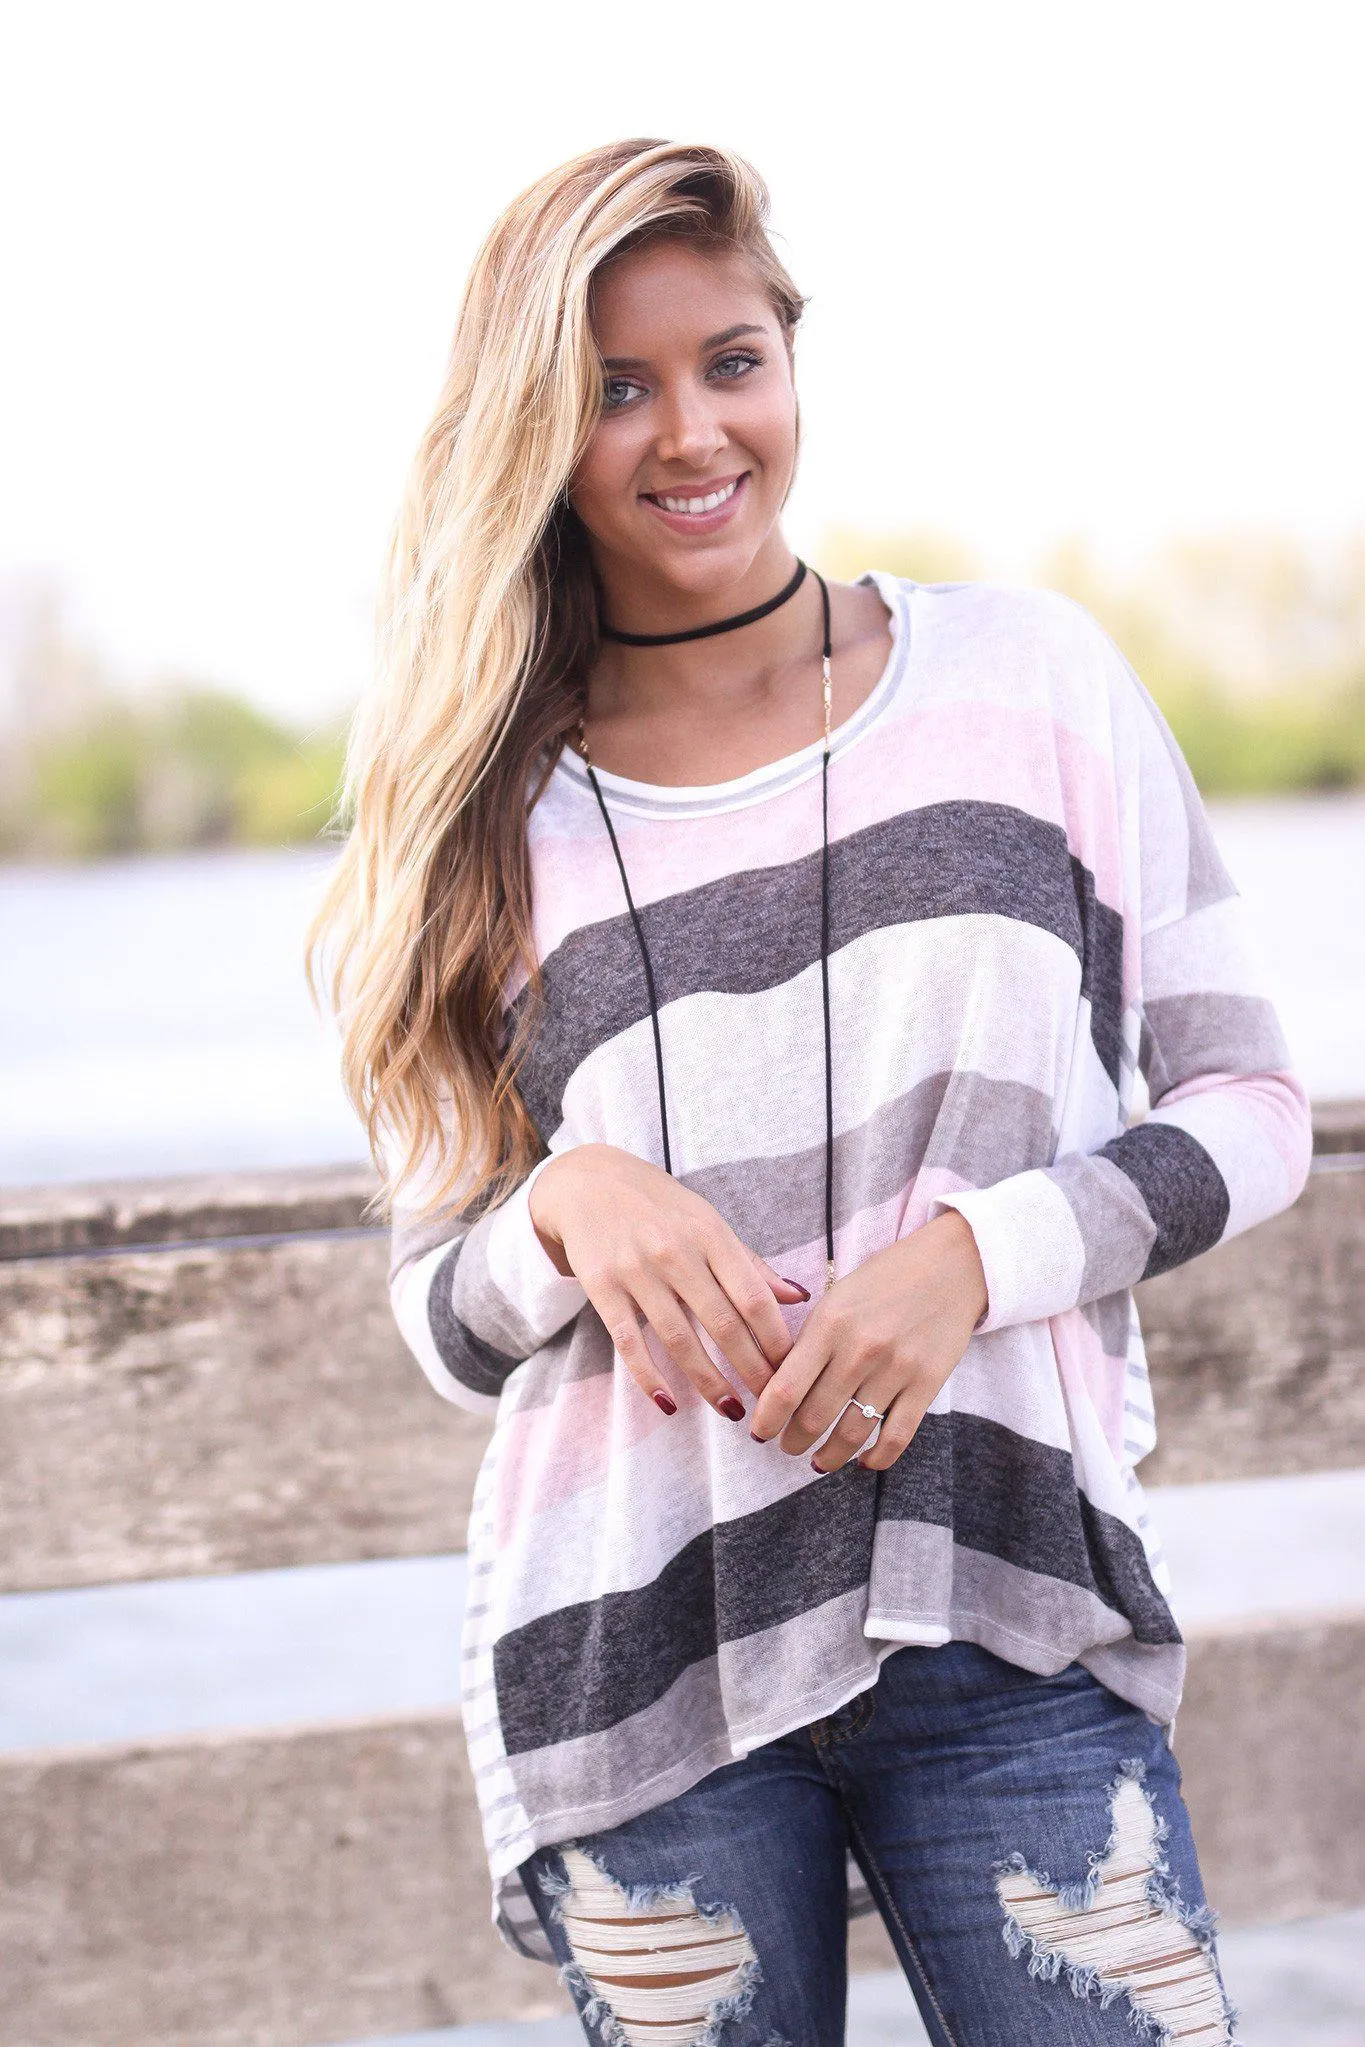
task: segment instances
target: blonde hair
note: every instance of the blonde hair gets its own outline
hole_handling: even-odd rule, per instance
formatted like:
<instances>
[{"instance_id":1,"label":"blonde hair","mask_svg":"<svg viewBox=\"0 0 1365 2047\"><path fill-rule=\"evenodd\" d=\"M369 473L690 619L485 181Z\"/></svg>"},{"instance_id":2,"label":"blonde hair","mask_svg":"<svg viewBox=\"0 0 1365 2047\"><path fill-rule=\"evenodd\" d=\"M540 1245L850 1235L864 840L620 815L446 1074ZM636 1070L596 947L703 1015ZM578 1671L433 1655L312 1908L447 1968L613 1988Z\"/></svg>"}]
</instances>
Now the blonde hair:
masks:
<instances>
[{"instance_id":1,"label":"blonde hair","mask_svg":"<svg viewBox=\"0 0 1365 2047\"><path fill-rule=\"evenodd\" d=\"M750 256L790 338L804 304L767 238L767 188L743 158L721 149L635 139L595 150L552 171L517 198L497 221L472 264L437 409L416 453L394 535L380 601L376 680L353 720L335 829L347 830L343 852L307 941L309 983L341 1022L343 1084L363 1120L383 1184L375 1206L391 1210L395 1193L421 1172L420 1214L503 1199L545 1150L515 1084L541 982L532 937L526 819L578 717L597 640L595 589L586 538L566 494L600 411L603 371L590 328L590 283L603 262L659 237L682 237ZM530 990L509 1038L505 1007L519 978Z\"/></svg>"}]
</instances>

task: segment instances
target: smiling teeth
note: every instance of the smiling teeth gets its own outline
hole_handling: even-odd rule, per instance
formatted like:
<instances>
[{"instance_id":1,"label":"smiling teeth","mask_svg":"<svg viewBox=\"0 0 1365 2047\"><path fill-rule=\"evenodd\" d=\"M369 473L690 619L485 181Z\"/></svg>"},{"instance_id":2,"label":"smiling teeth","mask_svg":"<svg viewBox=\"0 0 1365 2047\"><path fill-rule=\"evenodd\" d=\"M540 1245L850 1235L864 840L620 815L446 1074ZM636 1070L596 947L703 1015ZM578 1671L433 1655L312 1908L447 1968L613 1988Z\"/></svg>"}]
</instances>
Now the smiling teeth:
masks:
<instances>
[{"instance_id":1,"label":"smiling teeth","mask_svg":"<svg viewBox=\"0 0 1365 2047\"><path fill-rule=\"evenodd\" d=\"M728 500L738 487L738 477L728 485L704 497L675 497L658 494L656 501L673 514L699 515L711 511Z\"/></svg>"}]
</instances>

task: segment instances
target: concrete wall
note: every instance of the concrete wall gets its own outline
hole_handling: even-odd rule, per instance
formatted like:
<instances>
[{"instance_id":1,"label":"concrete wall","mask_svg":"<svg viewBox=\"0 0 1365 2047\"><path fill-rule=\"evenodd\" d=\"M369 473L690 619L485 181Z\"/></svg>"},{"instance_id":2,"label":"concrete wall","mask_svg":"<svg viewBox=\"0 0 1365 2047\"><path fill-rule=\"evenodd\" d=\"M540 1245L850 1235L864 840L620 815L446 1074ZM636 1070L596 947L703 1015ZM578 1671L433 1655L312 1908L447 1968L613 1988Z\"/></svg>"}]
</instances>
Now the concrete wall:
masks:
<instances>
[{"instance_id":1,"label":"concrete wall","mask_svg":"<svg viewBox=\"0 0 1365 2047\"><path fill-rule=\"evenodd\" d=\"M393 1331L384 1291L385 1238L365 1224L370 1177L352 1169L0 1194L0 1560L8 1590L459 1549L486 1426L432 1396ZM565 2009L551 1973L508 1956L488 1928L486 1877L457 1715L442 1713L0 1756L0 2043L24 2047L280 2047L453 2022ZM1365 1104L1320 1117L1319 1156L1307 1194L1290 1214L1142 1290L1164 1444L1143 1475L1169 1482L1365 1465ZM1360 1611L1294 1626L1246 1623L1196 1634L1177 1743L1212 1893L1228 1919L1273 1920L1365 1901L1365 1759L1358 1701L1365 1687L1365 1592ZM870 1924L854 1931L855 1961L890 1966L883 1935Z\"/></svg>"}]
</instances>

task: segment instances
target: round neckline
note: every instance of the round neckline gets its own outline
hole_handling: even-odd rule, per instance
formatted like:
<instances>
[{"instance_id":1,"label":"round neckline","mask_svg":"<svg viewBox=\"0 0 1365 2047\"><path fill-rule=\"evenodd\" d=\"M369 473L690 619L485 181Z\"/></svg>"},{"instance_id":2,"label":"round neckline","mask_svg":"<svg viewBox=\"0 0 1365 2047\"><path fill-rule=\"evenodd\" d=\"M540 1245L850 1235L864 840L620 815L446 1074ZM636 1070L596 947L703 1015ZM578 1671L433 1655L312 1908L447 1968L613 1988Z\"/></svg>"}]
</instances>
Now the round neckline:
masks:
<instances>
[{"instance_id":1,"label":"round neckline","mask_svg":"<svg viewBox=\"0 0 1365 2047\"><path fill-rule=\"evenodd\" d=\"M639 815L700 816L743 807L794 785L820 769L824 740L818 737L800 749L725 781L695 785L676 785L645 782L594 766L594 773L604 793L613 797L617 808ZM907 666L911 640L910 599L914 586L886 571L868 570L854 580L876 588L889 612L891 647L879 678L857 709L831 730L831 760L864 736L897 692ZM556 760L554 772L594 801L592 787L583 758L566 743Z\"/></svg>"}]
</instances>

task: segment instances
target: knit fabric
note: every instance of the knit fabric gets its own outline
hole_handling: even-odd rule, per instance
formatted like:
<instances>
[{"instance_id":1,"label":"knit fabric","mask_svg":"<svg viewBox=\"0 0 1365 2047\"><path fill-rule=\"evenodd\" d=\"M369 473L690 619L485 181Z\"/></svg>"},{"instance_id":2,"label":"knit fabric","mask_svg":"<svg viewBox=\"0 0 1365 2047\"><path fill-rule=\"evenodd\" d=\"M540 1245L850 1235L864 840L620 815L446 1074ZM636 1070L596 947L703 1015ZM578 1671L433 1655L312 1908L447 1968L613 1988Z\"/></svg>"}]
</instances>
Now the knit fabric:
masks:
<instances>
[{"instance_id":1,"label":"knit fabric","mask_svg":"<svg viewBox=\"0 0 1365 2047\"><path fill-rule=\"evenodd\" d=\"M564 753L528 822L543 1006L519 1084L548 1154L510 1199L477 1220L395 1218L391 1282L398 1325L439 1393L497 1416L471 1512L463 1703L500 1923L513 1945L548 1954L515 1870L536 1847L602 1830L671 1798L723 1763L841 1706L899 1645L968 1640L1039 1674L1078 1660L1116 1693L1169 1722L1180 1698L1185 1655L1134 1467L1156 1440L1148 1375L1129 1289L1289 1205L1305 1180L1311 1145L1308 1105L1248 959L1240 905L1186 766L1150 697L1092 617L1060 595L980 584L921 586L872 574L891 616L892 652L872 695L834 731L830 775L830 897L837 1269L842 1275L951 1205L970 1222L986 1269L988 1312L905 1454L883 1475L852 1466L826 1477L712 1411L650 1341L679 1413L666 1418L629 1377L578 1281L557 1272L530 1223L527 1193L551 1155L599 1141L663 1164L654 1050L644 973L605 828L581 759ZM655 966L675 1172L773 1266L819 1293L823 1284L825 1131L820 972L821 744L717 786L662 788L598 771ZM1139 1072L1152 1107L1132 1121ZM783 1310L794 1334L812 1308Z\"/></svg>"}]
</instances>

